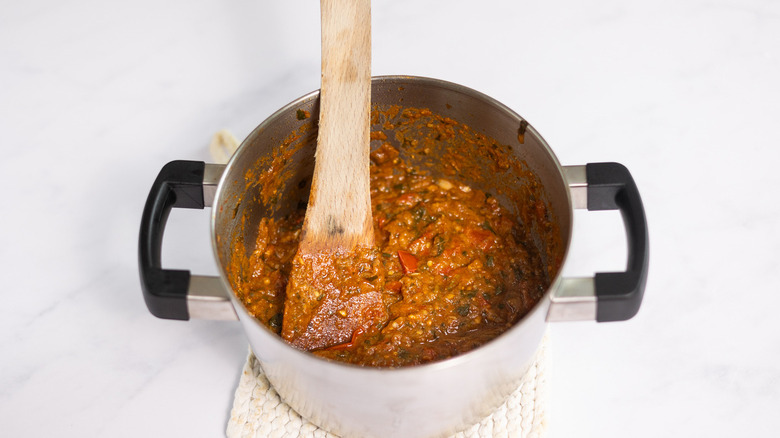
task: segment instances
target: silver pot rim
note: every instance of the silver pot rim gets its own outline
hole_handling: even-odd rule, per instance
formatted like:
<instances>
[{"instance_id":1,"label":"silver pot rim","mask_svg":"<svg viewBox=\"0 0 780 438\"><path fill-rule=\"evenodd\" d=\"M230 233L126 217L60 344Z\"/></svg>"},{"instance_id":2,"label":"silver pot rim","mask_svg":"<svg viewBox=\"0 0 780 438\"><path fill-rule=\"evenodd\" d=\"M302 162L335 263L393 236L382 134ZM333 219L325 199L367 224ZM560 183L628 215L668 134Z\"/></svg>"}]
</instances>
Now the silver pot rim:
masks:
<instances>
[{"instance_id":1,"label":"silver pot rim","mask_svg":"<svg viewBox=\"0 0 780 438\"><path fill-rule=\"evenodd\" d=\"M319 366L350 370L354 373L373 374L379 375L430 372L456 367L473 360L502 338L511 337L514 332L521 331L537 318L530 317L541 312L546 313L550 305L551 295L558 287L561 281L563 268L568 260L572 233L572 221L567 221L567 228L560 233L566 236L560 266L542 298L535 304L533 308L510 328L493 339L474 349L446 359L407 367L367 367L323 358L295 348L287 343L258 320L251 316L235 293L227 277L218 252L217 233L216 225L218 209L212 208L210 222L211 241L213 254L219 265L219 275L241 320L271 335L269 341L291 350L304 362L314 360ZM479 99L508 115L519 123L526 120L510 108L492 97L468 87L444 80L426 77L403 75L372 76L372 84L385 82L398 83L407 83L411 82L428 86L442 88ZM228 184L227 177L240 158L245 145L253 136L262 131L277 118L301 107L303 103L318 98L320 90L314 90L292 101L271 114L244 139L236 152L227 163L216 189L215 205ZM534 136L555 164L556 175L567 188L565 193L569 216L573 212L571 196L561 164L549 145L534 127L528 123L525 134Z\"/></svg>"}]
</instances>

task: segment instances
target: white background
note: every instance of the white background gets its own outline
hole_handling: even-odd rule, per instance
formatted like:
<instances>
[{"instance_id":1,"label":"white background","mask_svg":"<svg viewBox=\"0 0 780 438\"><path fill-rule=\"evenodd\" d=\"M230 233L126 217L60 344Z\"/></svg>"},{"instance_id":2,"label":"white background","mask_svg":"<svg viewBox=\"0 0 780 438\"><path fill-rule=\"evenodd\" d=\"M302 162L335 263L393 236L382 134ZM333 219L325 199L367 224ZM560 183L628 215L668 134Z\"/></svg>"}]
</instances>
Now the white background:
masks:
<instances>
[{"instance_id":1,"label":"white background","mask_svg":"<svg viewBox=\"0 0 780 438\"><path fill-rule=\"evenodd\" d=\"M778 152L780 140L780 3L766 0L546 1L376 1L373 6L373 73L429 76L459 83L492 96L520 113L548 140L563 165L615 160L629 167L643 196L650 231L650 273L643 307L635 319L620 324L568 323L551 325L550 437L775 436L780 428L780 257ZM137 271L137 239L141 212L152 181L163 164L172 159L209 159L207 145L212 133L228 127L241 139L274 110L319 86L319 8L316 1L5 1L0 7L0 176L4 189L0 249L3 282L0 309L0 428L2 436L222 436L248 346L238 323L163 321L150 316L142 301ZM625 262L625 239L619 214L578 212L569 275L622 269ZM164 266L214 274L206 212L177 210L171 215L163 252Z\"/></svg>"}]
</instances>

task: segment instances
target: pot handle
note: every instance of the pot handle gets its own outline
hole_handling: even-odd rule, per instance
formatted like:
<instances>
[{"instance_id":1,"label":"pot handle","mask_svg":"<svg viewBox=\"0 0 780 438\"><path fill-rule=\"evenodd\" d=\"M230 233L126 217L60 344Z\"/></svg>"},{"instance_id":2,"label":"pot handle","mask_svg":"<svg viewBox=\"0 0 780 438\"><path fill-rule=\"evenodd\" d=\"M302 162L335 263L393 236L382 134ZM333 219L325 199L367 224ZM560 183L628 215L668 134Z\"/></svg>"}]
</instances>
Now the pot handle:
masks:
<instances>
[{"instance_id":1,"label":"pot handle","mask_svg":"<svg viewBox=\"0 0 780 438\"><path fill-rule=\"evenodd\" d=\"M217 183L225 166L195 161L172 161L165 165L159 173L149 193L142 216L139 240L139 270L143 295L148 309L153 315L164 319L187 320L191 318L235 320L237 317L227 292L219 277L189 275L190 271L163 269L161 265L161 250L163 234L168 217L172 208L183 208L202 209L213 204Z\"/></svg>"},{"instance_id":2,"label":"pot handle","mask_svg":"<svg viewBox=\"0 0 780 438\"><path fill-rule=\"evenodd\" d=\"M618 163L589 163L584 166L564 166L564 172L570 188L574 208L586 208L590 211L603 210L620 210L627 234L628 254L627 269L622 272L596 273L592 278L564 278L551 298L552 302L547 317L547 321L580 320L594 320L601 322L628 320L637 314L641 304L647 279L649 255L649 243L646 219L642 201L634 180L626 167Z\"/></svg>"}]
</instances>

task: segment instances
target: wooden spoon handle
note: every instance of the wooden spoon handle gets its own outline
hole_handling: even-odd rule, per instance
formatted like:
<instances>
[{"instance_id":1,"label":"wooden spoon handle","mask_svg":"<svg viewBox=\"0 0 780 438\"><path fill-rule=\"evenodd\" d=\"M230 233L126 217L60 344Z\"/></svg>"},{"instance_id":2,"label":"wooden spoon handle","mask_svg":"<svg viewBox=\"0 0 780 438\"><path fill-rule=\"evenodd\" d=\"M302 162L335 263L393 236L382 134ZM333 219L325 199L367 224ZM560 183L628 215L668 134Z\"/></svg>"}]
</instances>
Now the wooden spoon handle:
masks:
<instances>
[{"instance_id":1,"label":"wooden spoon handle","mask_svg":"<svg viewBox=\"0 0 780 438\"><path fill-rule=\"evenodd\" d=\"M331 248L352 249L359 245L370 245L374 242L371 211L369 162L370 144L371 30L370 19L370 0L321 0L322 55L319 127L315 166L311 192L304 224L301 249L308 252Z\"/></svg>"}]
</instances>

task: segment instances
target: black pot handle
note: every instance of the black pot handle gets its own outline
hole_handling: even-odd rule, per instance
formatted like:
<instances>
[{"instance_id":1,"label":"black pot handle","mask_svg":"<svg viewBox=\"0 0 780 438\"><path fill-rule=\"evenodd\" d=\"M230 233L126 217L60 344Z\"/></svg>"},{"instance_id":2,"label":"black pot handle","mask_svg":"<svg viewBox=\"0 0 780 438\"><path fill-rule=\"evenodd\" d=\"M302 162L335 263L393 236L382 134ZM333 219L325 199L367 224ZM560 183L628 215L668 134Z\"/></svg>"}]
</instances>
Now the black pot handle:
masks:
<instances>
[{"instance_id":1,"label":"black pot handle","mask_svg":"<svg viewBox=\"0 0 780 438\"><path fill-rule=\"evenodd\" d=\"M142 216L139 243L139 268L144 299L150 312L159 318L181 320L188 320L187 297L190 281L190 272L185 270L171 270L162 268L161 253L163 234L167 220L172 208L184 208L201 209L205 208L202 186L205 166L205 162L189 161L172 161L165 165L159 173L148 196Z\"/></svg>"},{"instance_id":2,"label":"black pot handle","mask_svg":"<svg viewBox=\"0 0 780 438\"><path fill-rule=\"evenodd\" d=\"M600 322L627 320L635 316L639 309L642 301L648 274L649 252L648 231L643 204L634 180L626 167L618 163L590 163L586 165L587 190L587 209L591 211L602 210L620 210L627 235L628 257L626 272L595 273L594 281L597 304L596 320Z\"/></svg>"},{"instance_id":3,"label":"black pot handle","mask_svg":"<svg viewBox=\"0 0 780 438\"><path fill-rule=\"evenodd\" d=\"M218 277L193 276L186 270L163 269L161 262L161 250L164 231L168 216L173 208L205 209L214 199L205 199L204 190L209 187L209 196L213 198L213 190L224 166L210 165L196 161L172 161L165 165L159 173L149 193L142 216L139 240L139 270L143 294L147 307L152 314L162 319L187 320L193 317L211 319L236 319L235 313L227 294Z\"/></svg>"},{"instance_id":4,"label":"black pot handle","mask_svg":"<svg viewBox=\"0 0 780 438\"><path fill-rule=\"evenodd\" d=\"M576 278L562 278L553 291L547 321L595 320L599 322L628 320L637 314L642 301L648 273L649 248L647 224L642 201L635 183L630 173L623 165L616 163L590 163L584 166L567 166L563 168L575 208L592 210L621 210L627 236L628 258L626 271L620 272L596 273L594 277Z\"/></svg>"}]
</instances>

